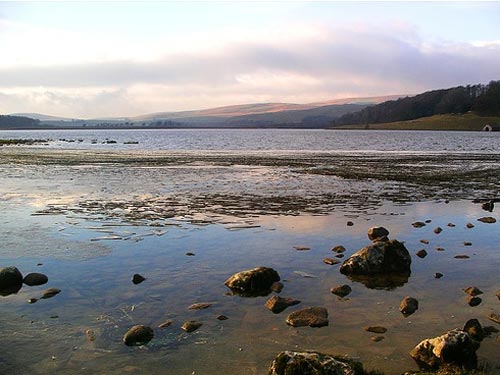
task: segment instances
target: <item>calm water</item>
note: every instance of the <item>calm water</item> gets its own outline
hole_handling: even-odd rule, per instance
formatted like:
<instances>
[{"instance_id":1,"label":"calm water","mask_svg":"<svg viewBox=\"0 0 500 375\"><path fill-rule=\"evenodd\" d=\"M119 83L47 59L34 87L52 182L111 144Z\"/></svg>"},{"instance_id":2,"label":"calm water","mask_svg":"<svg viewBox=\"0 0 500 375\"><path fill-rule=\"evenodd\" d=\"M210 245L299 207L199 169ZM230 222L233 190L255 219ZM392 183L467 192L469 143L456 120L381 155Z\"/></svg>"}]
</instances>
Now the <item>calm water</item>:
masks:
<instances>
[{"instance_id":1,"label":"calm water","mask_svg":"<svg viewBox=\"0 0 500 375\"><path fill-rule=\"evenodd\" d=\"M83 131L73 130L30 131L0 131L0 138L30 138L55 140L48 147L104 150L172 150L253 151L357 151L432 152L500 152L500 133L473 132L367 131L319 130L203 130L193 129L187 130L90 130ZM117 144L102 144L107 140L115 140ZM131 141L139 144L123 144ZM69 143L60 139L76 141Z\"/></svg>"},{"instance_id":2,"label":"calm water","mask_svg":"<svg viewBox=\"0 0 500 375\"><path fill-rule=\"evenodd\" d=\"M283 165L214 165L214 161L178 166L152 166L91 164L57 165L3 163L0 148L0 266L16 265L23 273L42 272L49 276L48 285L22 288L18 293L0 298L2 309L0 316L0 373L29 374L264 374L273 359L281 350L314 350L351 357L362 361L366 367L394 374L417 368L407 353L424 338L437 336L474 318L489 326L488 314L500 312L498 271L500 264L498 223L487 225L476 220L484 215L498 217L497 212L488 213L469 200L419 199L422 185L373 179L345 179L332 175L302 174ZM239 151L243 153L264 150L286 155L292 149L297 155L315 151L392 151L396 154L439 152L499 154L499 135L483 133L296 131L170 130L166 131L30 132L1 132L0 137L84 139L73 143L57 141L41 149L84 149L144 151ZM337 265L327 266L322 259L335 256L330 249L338 244L347 247L346 257L369 243L366 232L374 224L389 228L390 236L404 242L412 256L412 273L407 283L393 290L371 289L340 274ZM232 273L258 266L268 266L277 269L286 286L280 295L300 299L302 303L275 315L263 306L268 297L244 298L230 295L223 283ZM284 320L290 312L309 306L326 306L330 315L330 326L317 329L288 327ZM121 343L122 335L134 324L151 325L156 336L147 346L130 348ZM341 203L317 215L290 208L284 197L311 207L322 192L338 196ZM483 341L478 353L481 362L497 375L500 345L495 334ZM406 319L398 311L400 301L408 294L420 300L419 310ZM469 308L463 288L477 285L483 292L481 305ZM373 342L362 327L379 324L389 329L381 342ZM28 305L27 299L38 296L49 286L63 290L56 297ZM343 301L330 293L330 287L348 283L354 291ZM183 333L180 327L184 320L200 320L204 325L192 334ZM385 200L388 190L416 197L403 203ZM190 311L187 306L199 302L214 303L208 310ZM135 272L148 278L142 284L134 285L130 279ZM410 223L432 219L428 225L417 230ZM103 140L114 139L118 144L91 144L92 139ZM422 260L414 254L423 247L430 254ZM169 318L174 323L164 330L156 327ZM9 148L9 152L30 152L28 147ZM95 333L95 341L88 341L85 332L90 329ZM310 251L296 251L293 246L308 246ZM357 190L375 201L361 200ZM230 318L224 322L216 319L220 313ZM444 232L435 235L433 228L440 226ZM139 145L122 145L131 140L139 141ZM455 255L468 255L470 259L455 259ZM445 275L439 280L433 277L437 271ZM253 203L263 201L254 212Z\"/></svg>"}]
</instances>

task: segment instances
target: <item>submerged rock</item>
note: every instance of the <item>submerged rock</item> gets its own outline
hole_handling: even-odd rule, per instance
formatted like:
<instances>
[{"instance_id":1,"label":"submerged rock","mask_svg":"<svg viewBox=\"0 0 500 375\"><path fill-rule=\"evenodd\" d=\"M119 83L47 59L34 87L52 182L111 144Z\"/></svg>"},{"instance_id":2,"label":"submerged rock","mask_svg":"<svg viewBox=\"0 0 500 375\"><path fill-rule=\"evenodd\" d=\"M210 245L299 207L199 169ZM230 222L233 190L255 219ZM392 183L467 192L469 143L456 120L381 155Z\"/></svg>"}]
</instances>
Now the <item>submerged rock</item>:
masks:
<instances>
[{"instance_id":1,"label":"submerged rock","mask_svg":"<svg viewBox=\"0 0 500 375\"><path fill-rule=\"evenodd\" d=\"M382 334L388 331L387 330L385 327L379 326L368 326L364 328L365 331L380 334Z\"/></svg>"},{"instance_id":2,"label":"submerged rock","mask_svg":"<svg viewBox=\"0 0 500 375\"><path fill-rule=\"evenodd\" d=\"M192 321L186 321L181 327L185 332L190 333L195 331L203 325L204 324L198 321L190 320Z\"/></svg>"},{"instance_id":3,"label":"submerged rock","mask_svg":"<svg viewBox=\"0 0 500 375\"><path fill-rule=\"evenodd\" d=\"M264 295L268 294L273 283L280 281L280 276L274 269L266 267L258 267L253 269L239 272L233 275L225 281L225 285L230 288L234 292L244 295Z\"/></svg>"},{"instance_id":4,"label":"submerged rock","mask_svg":"<svg viewBox=\"0 0 500 375\"><path fill-rule=\"evenodd\" d=\"M303 326L318 327L327 326L329 323L328 316L328 312L326 308L322 307L310 307L300 310L296 311L290 314L286 319L286 323L294 327L305 327Z\"/></svg>"},{"instance_id":5,"label":"submerged rock","mask_svg":"<svg viewBox=\"0 0 500 375\"><path fill-rule=\"evenodd\" d=\"M25 284L29 286L33 286L42 285L48 282L48 278L45 274L39 273L30 273L24 277L23 282Z\"/></svg>"},{"instance_id":6,"label":"submerged rock","mask_svg":"<svg viewBox=\"0 0 500 375\"><path fill-rule=\"evenodd\" d=\"M278 281L279 282L275 282L271 285L270 290L276 293L280 293L284 287L284 285L283 283Z\"/></svg>"},{"instance_id":7,"label":"submerged rock","mask_svg":"<svg viewBox=\"0 0 500 375\"><path fill-rule=\"evenodd\" d=\"M350 286L348 285L342 285L340 286L334 287L330 289L331 293L336 295L340 297L344 297L351 293L352 290Z\"/></svg>"},{"instance_id":8,"label":"submerged rock","mask_svg":"<svg viewBox=\"0 0 500 375\"><path fill-rule=\"evenodd\" d=\"M326 354L315 352L301 352L285 351L278 354L269 368L268 375L364 375L365 373L362 364L344 357L338 357Z\"/></svg>"},{"instance_id":9,"label":"submerged rock","mask_svg":"<svg viewBox=\"0 0 500 375\"><path fill-rule=\"evenodd\" d=\"M324 258L323 261L326 264L330 265L334 265L340 263L340 260L331 258ZM339 254L336 256L340 255L344 255L342 254Z\"/></svg>"},{"instance_id":10,"label":"submerged rock","mask_svg":"<svg viewBox=\"0 0 500 375\"><path fill-rule=\"evenodd\" d=\"M426 250L424 249L422 249L420 250L415 254L420 258L425 258L428 254Z\"/></svg>"},{"instance_id":11,"label":"submerged rock","mask_svg":"<svg viewBox=\"0 0 500 375\"><path fill-rule=\"evenodd\" d=\"M467 332L472 339L478 341L482 341L485 336L485 331L477 319L469 319L465 324L463 328L463 331Z\"/></svg>"},{"instance_id":12,"label":"submerged rock","mask_svg":"<svg viewBox=\"0 0 500 375\"><path fill-rule=\"evenodd\" d=\"M212 306L214 304L210 303L194 303L196 304L192 304L187 308L190 310L201 310L206 309Z\"/></svg>"},{"instance_id":13,"label":"submerged rock","mask_svg":"<svg viewBox=\"0 0 500 375\"><path fill-rule=\"evenodd\" d=\"M271 311L276 314L281 312L287 308L288 307L299 304L302 301L291 298L288 298L276 296L272 296L265 304L266 307Z\"/></svg>"},{"instance_id":14,"label":"submerged rock","mask_svg":"<svg viewBox=\"0 0 500 375\"><path fill-rule=\"evenodd\" d=\"M483 217L478 219L477 220L484 223L496 223L496 219L493 217Z\"/></svg>"},{"instance_id":15,"label":"submerged rock","mask_svg":"<svg viewBox=\"0 0 500 375\"><path fill-rule=\"evenodd\" d=\"M408 296L406 296L402 301L399 309L402 314L406 317L412 314L417 310L418 310L418 300L412 297Z\"/></svg>"},{"instance_id":16,"label":"submerged rock","mask_svg":"<svg viewBox=\"0 0 500 375\"><path fill-rule=\"evenodd\" d=\"M483 300L479 297L475 296L468 296L467 298L467 302L469 306L474 307L479 305L482 301Z\"/></svg>"},{"instance_id":17,"label":"submerged rock","mask_svg":"<svg viewBox=\"0 0 500 375\"><path fill-rule=\"evenodd\" d=\"M420 228L426 226L426 223L418 221L413 223L412 222L412 226L416 228Z\"/></svg>"},{"instance_id":18,"label":"submerged rock","mask_svg":"<svg viewBox=\"0 0 500 375\"><path fill-rule=\"evenodd\" d=\"M44 299L52 298L53 297L61 292L61 290L57 288L50 288L46 290L43 293L41 298Z\"/></svg>"},{"instance_id":19,"label":"submerged rock","mask_svg":"<svg viewBox=\"0 0 500 375\"><path fill-rule=\"evenodd\" d=\"M426 370L436 370L445 365L454 365L468 369L473 369L477 367L477 360L476 351L478 347L467 332L458 329L454 329L441 336L421 341L410 353L411 357L415 360L419 367Z\"/></svg>"},{"instance_id":20,"label":"submerged rock","mask_svg":"<svg viewBox=\"0 0 500 375\"><path fill-rule=\"evenodd\" d=\"M5 267L0 269L0 290L6 290L11 288L15 288L22 285L23 277L19 269L13 266L8 266L10 267Z\"/></svg>"},{"instance_id":21,"label":"submerged rock","mask_svg":"<svg viewBox=\"0 0 500 375\"><path fill-rule=\"evenodd\" d=\"M334 252L339 253L343 253L347 250L346 249L345 247L341 245L338 245L332 248L333 253Z\"/></svg>"},{"instance_id":22,"label":"submerged rock","mask_svg":"<svg viewBox=\"0 0 500 375\"><path fill-rule=\"evenodd\" d=\"M443 229L441 227L437 227L435 228L434 229L434 233L437 234L441 233Z\"/></svg>"},{"instance_id":23,"label":"submerged rock","mask_svg":"<svg viewBox=\"0 0 500 375\"><path fill-rule=\"evenodd\" d=\"M124 343L129 346L136 346L143 345L147 343L154 337L154 333L153 329L147 326L141 325L135 325L126 332L123 338Z\"/></svg>"}]
</instances>

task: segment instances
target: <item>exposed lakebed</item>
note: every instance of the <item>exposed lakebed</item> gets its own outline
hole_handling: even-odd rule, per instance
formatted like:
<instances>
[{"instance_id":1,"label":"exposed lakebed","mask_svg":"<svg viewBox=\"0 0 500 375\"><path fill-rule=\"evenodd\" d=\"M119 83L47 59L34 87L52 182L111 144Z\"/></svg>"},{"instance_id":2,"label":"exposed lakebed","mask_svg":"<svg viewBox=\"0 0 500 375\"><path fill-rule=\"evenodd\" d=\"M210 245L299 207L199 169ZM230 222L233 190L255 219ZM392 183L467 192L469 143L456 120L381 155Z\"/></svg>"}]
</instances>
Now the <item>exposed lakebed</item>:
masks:
<instances>
[{"instance_id":1,"label":"exposed lakebed","mask_svg":"<svg viewBox=\"0 0 500 375\"><path fill-rule=\"evenodd\" d=\"M476 317L483 325L497 325L486 318L500 311L498 271L500 263L498 224L477 221L484 216L498 217L496 211L486 213L473 198L496 198L499 154L428 153L282 152L212 152L190 151L136 152L128 150L99 151L17 147L0 149L0 260L1 267L15 265L25 274L38 271L49 276L44 286L24 286L16 293L2 298L0 371L4 372L54 374L104 373L173 374L264 374L274 358L282 350L315 350L358 359L368 368L394 374L417 368L408 353L423 339L437 336ZM339 264L325 264L324 258L343 260L369 243L366 230L379 224L390 230L390 237L404 242L412 257L411 274L402 286L391 289L372 289L339 273ZM279 295L302 301L275 314L264 306L270 295L250 298L233 295L223 282L235 272L259 266L272 267L280 273L284 287ZM289 313L312 305L328 308L329 326L293 328L284 322ZM153 326L155 336L146 346L125 347L121 338L133 325ZM483 341L478 352L480 363L496 373L500 346L494 334ZM419 310L406 318L398 311L402 299L409 295L419 300ZM473 285L481 289L481 304L471 307L463 290ZM60 288L60 294L29 304L29 298L39 298L47 288ZM331 293L331 288L346 284L353 290L343 298ZM189 334L180 329L184 322L193 320L203 324ZM364 328L368 326L385 328L382 340ZM339 244L346 248L343 259L330 250ZM146 280L134 285L132 275L141 274ZM188 309L195 303L208 304L204 309ZM427 255L421 258L415 254L425 248ZM416 228L414 222L421 222L427 225Z\"/></svg>"}]
</instances>

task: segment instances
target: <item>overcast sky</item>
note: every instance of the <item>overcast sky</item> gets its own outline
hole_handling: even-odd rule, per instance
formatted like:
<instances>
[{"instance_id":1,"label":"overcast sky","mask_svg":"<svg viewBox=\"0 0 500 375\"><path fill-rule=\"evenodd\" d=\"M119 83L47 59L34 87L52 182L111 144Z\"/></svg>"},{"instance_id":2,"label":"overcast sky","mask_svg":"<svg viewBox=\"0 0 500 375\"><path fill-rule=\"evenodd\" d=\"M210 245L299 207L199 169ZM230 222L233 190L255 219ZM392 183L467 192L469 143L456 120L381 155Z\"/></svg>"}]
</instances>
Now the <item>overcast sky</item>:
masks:
<instances>
[{"instance_id":1,"label":"overcast sky","mask_svg":"<svg viewBox=\"0 0 500 375\"><path fill-rule=\"evenodd\" d=\"M226 105L263 102L305 103L340 98L414 93L466 84L485 83L500 77L500 2L146 2L0 2L0 114L34 112L71 117L133 116L152 112L207 108Z\"/></svg>"}]
</instances>

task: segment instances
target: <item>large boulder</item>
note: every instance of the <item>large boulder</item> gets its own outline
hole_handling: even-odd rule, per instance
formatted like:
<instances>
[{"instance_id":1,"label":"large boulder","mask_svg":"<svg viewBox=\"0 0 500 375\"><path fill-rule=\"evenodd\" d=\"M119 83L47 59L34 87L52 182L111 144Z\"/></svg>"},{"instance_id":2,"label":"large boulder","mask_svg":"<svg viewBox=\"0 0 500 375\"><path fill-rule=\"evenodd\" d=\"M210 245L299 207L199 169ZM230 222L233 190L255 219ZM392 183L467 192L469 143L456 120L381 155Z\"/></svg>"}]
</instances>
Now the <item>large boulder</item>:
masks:
<instances>
[{"instance_id":1,"label":"large boulder","mask_svg":"<svg viewBox=\"0 0 500 375\"><path fill-rule=\"evenodd\" d=\"M436 370L441 367L451 365L465 368L466 369L473 369L477 367L477 359L476 352L478 345L470 336L467 332L457 329L453 329L445 334L436 338L426 339L420 342L410 353L411 357L415 360L419 367L424 370Z\"/></svg>"},{"instance_id":2,"label":"large boulder","mask_svg":"<svg viewBox=\"0 0 500 375\"><path fill-rule=\"evenodd\" d=\"M266 295L270 293L272 284L280 280L280 276L274 269L266 267L258 267L256 268L239 272L233 275L225 281L225 285L230 288L234 292L243 295Z\"/></svg>"},{"instance_id":3,"label":"large boulder","mask_svg":"<svg viewBox=\"0 0 500 375\"><path fill-rule=\"evenodd\" d=\"M268 375L365 375L362 364L345 358L336 357L331 355L314 352L301 352L285 351L278 354L269 368Z\"/></svg>"},{"instance_id":4,"label":"large boulder","mask_svg":"<svg viewBox=\"0 0 500 375\"><path fill-rule=\"evenodd\" d=\"M6 267L0 269L0 295L6 295L10 294L15 293L22 287L23 277L20 271L14 266Z\"/></svg>"},{"instance_id":5,"label":"large boulder","mask_svg":"<svg viewBox=\"0 0 500 375\"><path fill-rule=\"evenodd\" d=\"M410 273L411 257L408 251L405 247L403 243L396 240L388 240L386 241L379 241L363 248L344 261L340 268L340 272L347 275L373 275L387 273Z\"/></svg>"}]
</instances>

